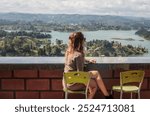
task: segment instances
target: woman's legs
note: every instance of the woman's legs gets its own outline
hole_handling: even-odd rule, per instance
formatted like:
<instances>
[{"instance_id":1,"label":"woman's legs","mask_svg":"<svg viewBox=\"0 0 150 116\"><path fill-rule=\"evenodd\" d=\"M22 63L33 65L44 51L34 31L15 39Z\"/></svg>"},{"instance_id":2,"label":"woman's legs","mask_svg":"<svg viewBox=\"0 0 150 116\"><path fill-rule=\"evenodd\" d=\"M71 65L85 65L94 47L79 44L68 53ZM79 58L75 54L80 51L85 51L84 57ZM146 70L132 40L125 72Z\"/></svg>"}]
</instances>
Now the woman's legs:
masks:
<instances>
[{"instance_id":1,"label":"woman's legs","mask_svg":"<svg viewBox=\"0 0 150 116\"><path fill-rule=\"evenodd\" d=\"M92 99L94 96L97 90L97 84L95 80L93 79L91 79L89 84L89 88L88 99Z\"/></svg>"},{"instance_id":2,"label":"woman's legs","mask_svg":"<svg viewBox=\"0 0 150 116\"><path fill-rule=\"evenodd\" d=\"M109 96L109 94L107 90L101 77L101 76L98 71L89 71L91 78L95 79L96 82L99 88L102 92L104 95L105 96Z\"/></svg>"}]
</instances>

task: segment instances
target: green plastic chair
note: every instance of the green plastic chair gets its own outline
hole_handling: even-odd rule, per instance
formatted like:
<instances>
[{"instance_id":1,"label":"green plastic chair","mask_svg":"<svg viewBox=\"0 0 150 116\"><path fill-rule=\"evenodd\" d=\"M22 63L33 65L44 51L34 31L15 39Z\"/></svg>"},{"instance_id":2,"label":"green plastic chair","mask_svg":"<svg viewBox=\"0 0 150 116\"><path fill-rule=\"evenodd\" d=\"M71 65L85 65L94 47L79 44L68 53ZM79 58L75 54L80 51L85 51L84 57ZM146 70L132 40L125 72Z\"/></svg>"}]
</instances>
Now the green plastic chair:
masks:
<instances>
[{"instance_id":1,"label":"green plastic chair","mask_svg":"<svg viewBox=\"0 0 150 116\"><path fill-rule=\"evenodd\" d=\"M90 77L88 72L84 72L80 71L78 72L70 72L64 73L64 86L65 86L63 90L64 90L65 94L65 99L69 98L68 97L68 93L84 94L85 94L85 98L87 99L87 95L89 83L90 81ZM85 85L87 87L83 90L70 90L67 88L67 84L73 84L74 83L80 83Z\"/></svg>"},{"instance_id":2,"label":"green plastic chair","mask_svg":"<svg viewBox=\"0 0 150 116\"><path fill-rule=\"evenodd\" d=\"M113 92L113 91L120 92L120 99L122 99L123 93L126 92L131 93L131 100L132 98L132 93L137 93L138 95L139 100L140 98L140 92L142 83L144 78L145 72L141 70L131 70L133 71L128 71L120 72L120 86L113 86L112 89L112 94ZM134 83L138 83L138 85L136 84L135 86Z\"/></svg>"}]
</instances>

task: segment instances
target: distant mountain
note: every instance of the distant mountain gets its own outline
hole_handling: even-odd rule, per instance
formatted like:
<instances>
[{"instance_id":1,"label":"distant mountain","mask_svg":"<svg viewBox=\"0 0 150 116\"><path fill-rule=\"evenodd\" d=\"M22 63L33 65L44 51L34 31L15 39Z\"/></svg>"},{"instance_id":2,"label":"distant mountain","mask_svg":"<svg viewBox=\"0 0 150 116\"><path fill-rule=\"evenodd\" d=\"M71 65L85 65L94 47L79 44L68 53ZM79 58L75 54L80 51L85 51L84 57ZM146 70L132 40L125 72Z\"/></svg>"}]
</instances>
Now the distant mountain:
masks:
<instances>
[{"instance_id":1,"label":"distant mountain","mask_svg":"<svg viewBox=\"0 0 150 116\"><path fill-rule=\"evenodd\" d=\"M33 14L19 13L0 13L0 19L4 20L13 21L23 21L30 22L35 20L48 21L49 20L48 15L38 14Z\"/></svg>"},{"instance_id":2,"label":"distant mountain","mask_svg":"<svg viewBox=\"0 0 150 116\"><path fill-rule=\"evenodd\" d=\"M82 25L82 27L85 26L85 29L87 25L89 29L90 25L91 26L98 28L104 27L102 29L109 26L115 26L115 29L120 29L120 27L123 29L137 29L141 27L143 27L149 29L150 29L150 19L137 17L118 16L102 15L88 15L70 14L34 14L16 13L0 13L0 25L2 20L4 24L4 22L7 21L17 22L19 21L26 22L35 22L39 21L45 23L61 24L66 25ZM114 27L109 27L110 29Z\"/></svg>"},{"instance_id":3,"label":"distant mountain","mask_svg":"<svg viewBox=\"0 0 150 116\"><path fill-rule=\"evenodd\" d=\"M147 30L143 28L142 28L135 33L135 34L145 38L145 39L150 40L150 31Z\"/></svg>"},{"instance_id":4,"label":"distant mountain","mask_svg":"<svg viewBox=\"0 0 150 116\"><path fill-rule=\"evenodd\" d=\"M138 23L144 23L146 21L150 21L150 19L135 17L116 16L104 15L87 15L71 14L34 14L18 13L0 13L0 19L12 21L19 21L17 20L24 21L30 21L39 20L45 22L52 22L69 23L78 23L76 24L83 23L92 22L96 22L111 23L109 24L116 23L130 23L128 22L133 23L135 20L137 24Z\"/></svg>"}]
</instances>

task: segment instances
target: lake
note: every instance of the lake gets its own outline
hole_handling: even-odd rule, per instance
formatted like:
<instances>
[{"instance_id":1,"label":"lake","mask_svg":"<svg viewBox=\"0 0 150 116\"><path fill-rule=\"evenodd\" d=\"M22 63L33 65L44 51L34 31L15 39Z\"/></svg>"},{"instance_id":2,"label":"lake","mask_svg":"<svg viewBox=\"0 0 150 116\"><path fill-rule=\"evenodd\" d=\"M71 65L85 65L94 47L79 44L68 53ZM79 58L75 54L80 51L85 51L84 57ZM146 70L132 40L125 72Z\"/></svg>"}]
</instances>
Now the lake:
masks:
<instances>
[{"instance_id":1,"label":"lake","mask_svg":"<svg viewBox=\"0 0 150 116\"><path fill-rule=\"evenodd\" d=\"M86 41L95 40L97 39L100 40L117 41L119 42L123 45L127 45L129 44L137 47L140 46L144 47L148 49L149 52L150 50L150 41L143 38L137 35L135 35L135 32L138 30L126 30L128 31L120 30L119 31L113 30L100 30L98 31L83 31L84 36L85 34L86 40ZM58 39L63 40L63 43L67 43L68 42L68 38L70 34L70 32L64 32L52 31L50 34L52 35L52 39L51 39L54 44L55 42L55 40ZM141 56L146 56L150 57L150 51L149 53L143 55Z\"/></svg>"}]
</instances>

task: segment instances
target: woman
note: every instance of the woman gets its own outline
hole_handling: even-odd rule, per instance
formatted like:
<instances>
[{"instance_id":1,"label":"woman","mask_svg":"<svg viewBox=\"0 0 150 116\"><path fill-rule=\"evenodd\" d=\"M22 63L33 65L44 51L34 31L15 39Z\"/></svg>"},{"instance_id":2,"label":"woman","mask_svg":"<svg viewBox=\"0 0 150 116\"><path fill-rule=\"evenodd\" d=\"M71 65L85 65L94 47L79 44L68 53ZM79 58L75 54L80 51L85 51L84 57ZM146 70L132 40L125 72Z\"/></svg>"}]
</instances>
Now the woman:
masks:
<instances>
[{"instance_id":1,"label":"woman","mask_svg":"<svg viewBox=\"0 0 150 116\"><path fill-rule=\"evenodd\" d=\"M68 47L65 54L65 58L66 58L64 71L66 72L73 71L84 71L84 62L88 60L85 60L84 55L85 57L84 52L84 44L85 40L84 35L80 32L75 32L73 33L69 36L69 42ZM89 91L88 98L91 99L93 98L97 90L97 84L98 86L98 87L102 92L104 94L105 98L112 98L111 94L110 96L105 86L101 77L101 76L98 71L94 70L93 71L89 71L89 72L91 79L89 85ZM74 83L76 84L67 85L70 90L79 90L85 88L85 85L77 83ZM92 60L87 61L89 62L96 63L94 62L96 61Z\"/></svg>"}]
</instances>

